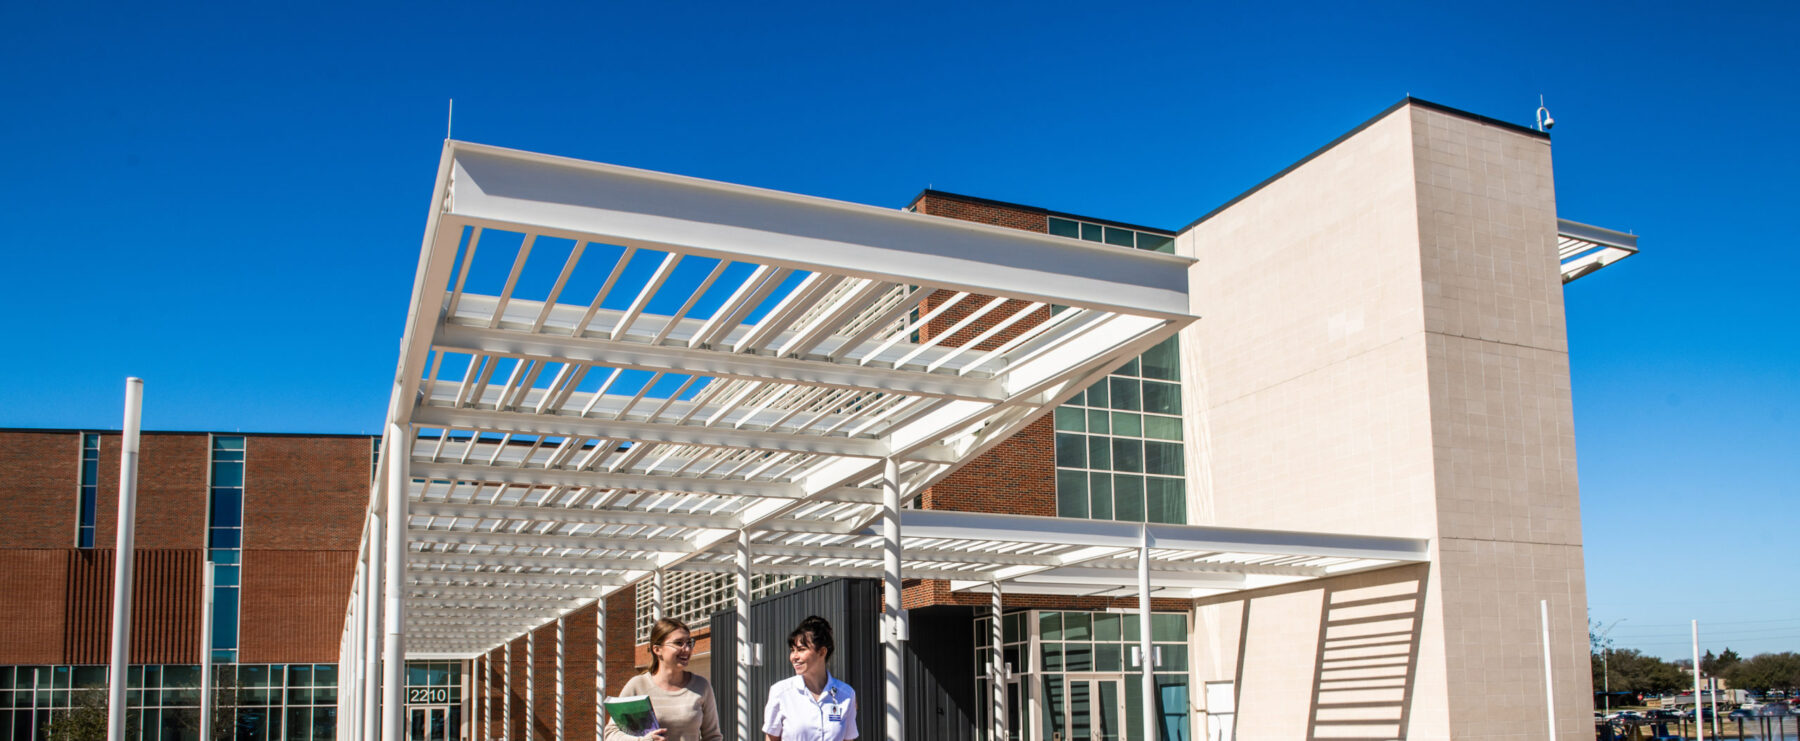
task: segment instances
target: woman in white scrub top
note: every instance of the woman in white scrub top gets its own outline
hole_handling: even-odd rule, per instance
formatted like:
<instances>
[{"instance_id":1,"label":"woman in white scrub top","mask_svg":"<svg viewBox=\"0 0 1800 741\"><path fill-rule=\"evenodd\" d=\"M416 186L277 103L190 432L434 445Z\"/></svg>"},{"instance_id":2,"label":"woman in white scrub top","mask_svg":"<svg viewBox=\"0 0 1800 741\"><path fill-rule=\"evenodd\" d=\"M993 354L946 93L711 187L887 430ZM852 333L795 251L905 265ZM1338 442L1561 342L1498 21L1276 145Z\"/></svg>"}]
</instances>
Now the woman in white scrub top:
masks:
<instances>
[{"instance_id":1,"label":"woman in white scrub top","mask_svg":"<svg viewBox=\"0 0 1800 741\"><path fill-rule=\"evenodd\" d=\"M811 616L802 621L789 635L790 659L796 675L776 683L770 690L763 729L768 741L844 741L857 738L855 692L849 685L829 675L828 666L834 643L830 624L821 617Z\"/></svg>"}]
</instances>

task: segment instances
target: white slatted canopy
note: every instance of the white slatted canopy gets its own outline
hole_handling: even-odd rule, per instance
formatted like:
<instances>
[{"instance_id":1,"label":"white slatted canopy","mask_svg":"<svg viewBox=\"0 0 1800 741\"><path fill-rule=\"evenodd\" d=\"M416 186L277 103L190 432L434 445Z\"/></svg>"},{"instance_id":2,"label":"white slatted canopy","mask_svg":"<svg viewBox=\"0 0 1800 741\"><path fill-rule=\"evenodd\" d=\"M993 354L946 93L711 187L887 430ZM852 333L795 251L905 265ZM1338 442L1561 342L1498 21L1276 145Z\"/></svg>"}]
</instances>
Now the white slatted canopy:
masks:
<instances>
[{"instance_id":1,"label":"white slatted canopy","mask_svg":"<svg viewBox=\"0 0 1800 741\"><path fill-rule=\"evenodd\" d=\"M380 483L396 460L405 461L404 647L410 656L471 657L664 569L732 572L739 531L748 534L756 572L881 576L884 540L877 527L885 463L892 460L902 501L909 499L1189 322L1186 258L766 190L451 141L446 143L433 196L382 447ZM949 580L956 589L1091 595L1135 595L1140 544L1147 543L1157 596L1194 597L1425 559L1423 541L914 510L901 517L905 576ZM389 510L382 482L372 496L371 514Z\"/></svg>"}]
</instances>

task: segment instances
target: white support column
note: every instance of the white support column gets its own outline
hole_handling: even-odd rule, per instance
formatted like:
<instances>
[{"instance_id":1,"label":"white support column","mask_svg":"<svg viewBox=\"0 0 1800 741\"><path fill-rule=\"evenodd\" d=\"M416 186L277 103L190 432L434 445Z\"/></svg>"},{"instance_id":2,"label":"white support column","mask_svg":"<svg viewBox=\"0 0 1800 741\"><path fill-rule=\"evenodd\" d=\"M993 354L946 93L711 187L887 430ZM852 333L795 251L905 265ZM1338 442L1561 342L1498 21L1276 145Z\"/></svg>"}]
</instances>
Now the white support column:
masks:
<instances>
[{"instance_id":1,"label":"white support column","mask_svg":"<svg viewBox=\"0 0 1800 741\"><path fill-rule=\"evenodd\" d=\"M748 706L750 665L752 660L752 648L748 633L751 586L751 565L750 536L748 531L741 529L737 533L736 570L734 586L735 630L735 653L737 660L735 668L736 724L736 737L741 740L749 739L752 731L751 722L751 710Z\"/></svg>"},{"instance_id":2,"label":"white support column","mask_svg":"<svg viewBox=\"0 0 1800 741\"><path fill-rule=\"evenodd\" d=\"M557 618L556 627L556 663L555 718L554 741L565 741L565 714L566 668L565 664L567 615Z\"/></svg>"},{"instance_id":3,"label":"white support column","mask_svg":"<svg viewBox=\"0 0 1800 741\"><path fill-rule=\"evenodd\" d=\"M109 687L108 739L120 741L125 738L127 672L131 621L132 577L135 530L135 514L143 384L141 378L127 378L123 426L114 575L113 602Z\"/></svg>"},{"instance_id":4,"label":"white support column","mask_svg":"<svg viewBox=\"0 0 1800 741\"><path fill-rule=\"evenodd\" d=\"M658 569L654 572L652 596L652 604L653 620L662 620L666 615L665 609L666 601L666 590L665 573L662 569Z\"/></svg>"},{"instance_id":5,"label":"white support column","mask_svg":"<svg viewBox=\"0 0 1800 741\"><path fill-rule=\"evenodd\" d=\"M392 454L386 464L386 539L383 563L385 573L384 602L384 670L382 675L383 741L407 741L407 718L404 690L405 677L404 614L406 533L408 526L408 509L409 467L411 448L408 430L397 424L390 424L386 432L392 442Z\"/></svg>"},{"instance_id":6,"label":"white support column","mask_svg":"<svg viewBox=\"0 0 1800 741\"><path fill-rule=\"evenodd\" d=\"M523 738L529 740L534 737L535 709L535 629L528 631L526 635L526 690L525 727Z\"/></svg>"},{"instance_id":7,"label":"white support column","mask_svg":"<svg viewBox=\"0 0 1800 741\"><path fill-rule=\"evenodd\" d=\"M884 694L884 707L887 741L901 741L905 740L903 687L904 657L901 642L906 634L905 620L901 606L901 560L898 465L892 457L884 461L882 481L883 588L883 619L886 629L883 634Z\"/></svg>"},{"instance_id":8,"label":"white support column","mask_svg":"<svg viewBox=\"0 0 1800 741\"><path fill-rule=\"evenodd\" d=\"M361 734L361 738L370 741L380 738L382 710L381 702L382 680L381 668L383 624L382 609L385 595L382 539L385 519L380 512L370 512L368 521L366 557L368 564L364 595L365 613L363 622L365 627L365 644L361 658L363 663Z\"/></svg>"},{"instance_id":9,"label":"white support column","mask_svg":"<svg viewBox=\"0 0 1800 741\"><path fill-rule=\"evenodd\" d=\"M212 715L214 700L212 689L213 663L211 640L214 617L214 594L216 581L216 564L209 559L204 563L201 631L202 637L200 644L201 653L200 700L200 726L199 739L212 739Z\"/></svg>"},{"instance_id":10,"label":"white support column","mask_svg":"<svg viewBox=\"0 0 1800 741\"><path fill-rule=\"evenodd\" d=\"M504 671L502 675L502 682L503 686L501 695L502 721L502 728L500 738L511 740L513 736L511 697L513 682L512 640L508 640L505 644L504 655Z\"/></svg>"},{"instance_id":11,"label":"white support column","mask_svg":"<svg viewBox=\"0 0 1800 741\"><path fill-rule=\"evenodd\" d=\"M350 684L340 692L345 715L340 727L347 729L350 738L354 738L357 731L361 729L361 720L363 716L363 659L362 654L365 641L366 621L365 610L368 573L366 561L359 557L356 567L356 581L351 597L351 628L345 648L340 655L340 677L350 676Z\"/></svg>"},{"instance_id":12,"label":"white support column","mask_svg":"<svg viewBox=\"0 0 1800 741\"><path fill-rule=\"evenodd\" d=\"M1152 642L1152 616L1149 548L1150 542L1146 525L1143 531L1138 557L1139 624L1140 628L1139 646L1141 670L1141 709L1146 740L1153 741L1159 737L1155 710L1154 657Z\"/></svg>"},{"instance_id":13,"label":"white support column","mask_svg":"<svg viewBox=\"0 0 1800 741\"><path fill-rule=\"evenodd\" d=\"M482 709L482 735L480 741L489 741L493 740L492 729L492 718L493 700L492 696L493 650L489 649L484 655L482 676L483 680Z\"/></svg>"},{"instance_id":14,"label":"white support column","mask_svg":"<svg viewBox=\"0 0 1800 741\"><path fill-rule=\"evenodd\" d=\"M606 672L605 668L606 652L606 640L605 632L606 614L605 597L596 600L594 711L594 727L595 741L602 741L605 720L604 709L604 701L606 685Z\"/></svg>"},{"instance_id":15,"label":"white support column","mask_svg":"<svg viewBox=\"0 0 1800 741\"><path fill-rule=\"evenodd\" d=\"M1545 677L1547 737L1551 741L1556 740L1555 708L1552 669L1551 665L1552 655L1550 640L1550 630L1548 608L1548 600L1540 600L1541 623L1543 640L1544 668ZM1696 675L1698 676L1698 663L1696 663Z\"/></svg>"},{"instance_id":16,"label":"white support column","mask_svg":"<svg viewBox=\"0 0 1800 741\"><path fill-rule=\"evenodd\" d=\"M992 620L989 637L991 650L991 657L989 673L992 680L991 693L991 710L993 741L1005 741L1007 734L1007 720L1005 702L1006 683L1004 653L1004 638L1002 620L1003 598L1001 584L997 581L991 583L992 590L991 601Z\"/></svg>"}]
</instances>

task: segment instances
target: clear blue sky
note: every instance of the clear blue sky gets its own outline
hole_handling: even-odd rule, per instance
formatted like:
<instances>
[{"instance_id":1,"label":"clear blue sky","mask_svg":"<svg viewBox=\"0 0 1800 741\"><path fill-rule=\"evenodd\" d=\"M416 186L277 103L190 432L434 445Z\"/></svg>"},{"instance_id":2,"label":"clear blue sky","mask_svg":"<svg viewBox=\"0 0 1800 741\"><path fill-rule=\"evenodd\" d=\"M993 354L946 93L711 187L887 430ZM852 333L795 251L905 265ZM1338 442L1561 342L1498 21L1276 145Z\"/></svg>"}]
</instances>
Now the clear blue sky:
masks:
<instances>
[{"instance_id":1,"label":"clear blue sky","mask_svg":"<svg viewBox=\"0 0 1800 741\"><path fill-rule=\"evenodd\" d=\"M123 377L147 378L146 425L156 429L358 432L380 427L450 97L456 98L456 138L895 207L926 186L1150 225L1178 228L1408 94L1524 124L1544 94L1554 115L1558 197L1562 216L1642 234L1645 253L1567 288L1591 607L1621 645L1672 657L1685 653L1686 620L1702 619L1706 645L1740 651L1800 650L1800 494L1800 330L1796 330L1796 184L1800 13L1792 3L1387 3L1111 5L969 4L414 3L402 6L239 3L217 5L0 3L0 272L0 427L117 428Z\"/></svg>"}]
</instances>

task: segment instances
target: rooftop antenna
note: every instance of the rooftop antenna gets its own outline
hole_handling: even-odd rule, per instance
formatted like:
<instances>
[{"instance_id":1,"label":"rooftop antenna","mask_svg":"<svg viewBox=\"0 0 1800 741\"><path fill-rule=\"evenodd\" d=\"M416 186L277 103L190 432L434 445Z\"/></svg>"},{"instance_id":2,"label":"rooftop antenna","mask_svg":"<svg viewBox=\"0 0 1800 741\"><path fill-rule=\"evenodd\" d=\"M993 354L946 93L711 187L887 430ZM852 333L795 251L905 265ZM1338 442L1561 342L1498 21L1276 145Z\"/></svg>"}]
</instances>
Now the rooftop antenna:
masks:
<instances>
[{"instance_id":1,"label":"rooftop antenna","mask_svg":"<svg viewBox=\"0 0 1800 741\"><path fill-rule=\"evenodd\" d=\"M1547 132L1554 126L1555 122L1544 103L1544 97L1540 94L1540 105L1537 109L1535 117L1537 130L1541 132Z\"/></svg>"},{"instance_id":2,"label":"rooftop antenna","mask_svg":"<svg viewBox=\"0 0 1800 741\"><path fill-rule=\"evenodd\" d=\"M446 124L446 139L453 138L451 134L453 121L454 103L454 99L449 97Z\"/></svg>"}]
</instances>

